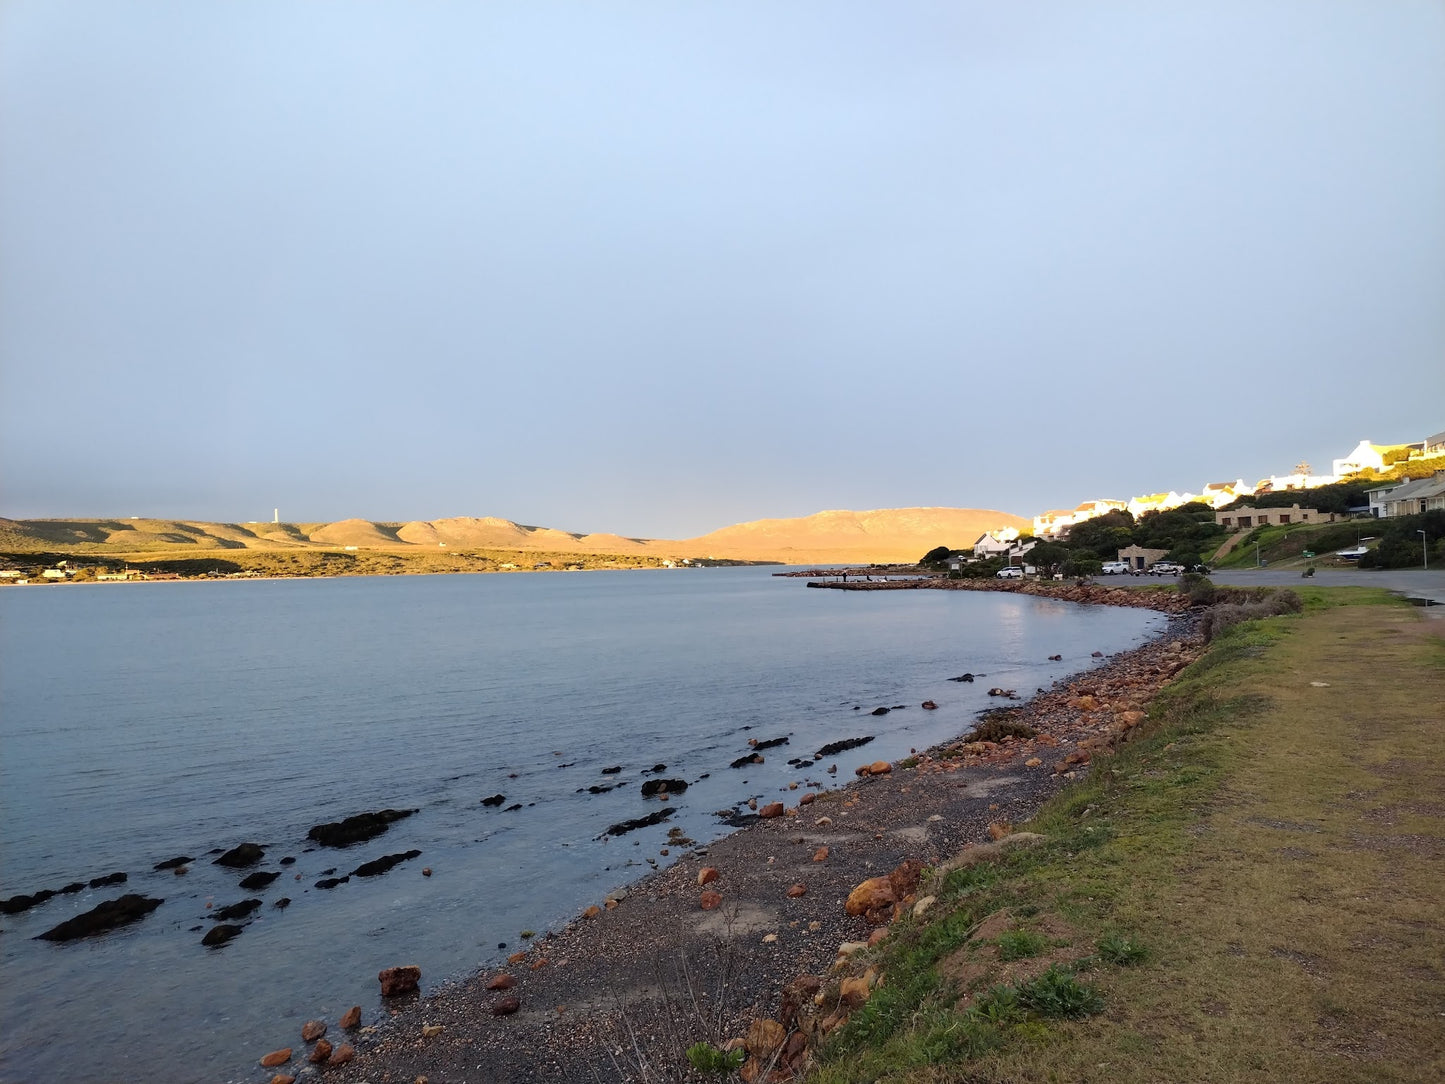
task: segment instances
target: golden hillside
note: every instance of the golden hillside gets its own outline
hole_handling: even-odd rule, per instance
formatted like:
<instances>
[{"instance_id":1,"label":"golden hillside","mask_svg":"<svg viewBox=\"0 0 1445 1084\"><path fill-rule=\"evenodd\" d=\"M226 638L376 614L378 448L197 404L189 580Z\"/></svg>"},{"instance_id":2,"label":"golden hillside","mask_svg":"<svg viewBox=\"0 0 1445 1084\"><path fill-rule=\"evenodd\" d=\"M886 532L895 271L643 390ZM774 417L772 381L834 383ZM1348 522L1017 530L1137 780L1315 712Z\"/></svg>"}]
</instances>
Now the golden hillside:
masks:
<instances>
[{"instance_id":1,"label":"golden hillside","mask_svg":"<svg viewBox=\"0 0 1445 1084\"><path fill-rule=\"evenodd\" d=\"M456 517L399 524L350 519L329 523L230 523L145 519L102 519L0 520L0 551L15 553L67 552L82 555L192 554L247 550L373 550L397 552L495 550L666 558L695 557L793 563L846 563L911 562L935 546L967 547L986 530L1009 526L1027 529L1027 520L998 511L948 508L909 508L866 511L827 511L801 518L761 520L738 524L689 540L638 539L603 533L587 534L523 525L497 517Z\"/></svg>"}]
</instances>

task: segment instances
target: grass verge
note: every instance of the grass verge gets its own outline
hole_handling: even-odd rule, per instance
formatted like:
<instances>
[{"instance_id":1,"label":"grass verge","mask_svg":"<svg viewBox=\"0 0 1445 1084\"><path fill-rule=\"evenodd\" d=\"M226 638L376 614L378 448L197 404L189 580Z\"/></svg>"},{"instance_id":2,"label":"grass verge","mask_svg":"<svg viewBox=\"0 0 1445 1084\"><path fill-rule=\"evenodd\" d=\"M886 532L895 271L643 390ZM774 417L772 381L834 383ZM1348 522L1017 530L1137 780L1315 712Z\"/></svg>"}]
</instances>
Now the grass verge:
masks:
<instances>
[{"instance_id":1,"label":"grass verge","mask_svg":"<svg viewBox=\"0 0 1445 1084\"><path fill-rule=\"evenodd\" d=\"M1153 703L1144 732L1043 809L1027 828L1045 837L1035 846L933 879L938 902L923 920L901 922L879 949L880 987L825 1044L810 1080L824 1084L873 1082L1138 1081L1409 1081L1445 1079L1445 918L1441 905L1445 851L1445 643L1413 609L1377 591L1309 589L1303 613L1243 623L1228 630Z\"/></svg>"}]
</instances>

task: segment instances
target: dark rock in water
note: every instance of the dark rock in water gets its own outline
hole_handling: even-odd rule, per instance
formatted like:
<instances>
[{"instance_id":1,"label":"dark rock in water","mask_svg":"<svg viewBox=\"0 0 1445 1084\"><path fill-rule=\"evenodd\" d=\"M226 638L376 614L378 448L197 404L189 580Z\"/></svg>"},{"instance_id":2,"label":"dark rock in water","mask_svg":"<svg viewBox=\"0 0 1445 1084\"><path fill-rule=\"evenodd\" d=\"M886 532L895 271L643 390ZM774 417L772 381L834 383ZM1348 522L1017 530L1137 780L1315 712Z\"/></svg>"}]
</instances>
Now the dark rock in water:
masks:
<instances>
[{"instance_id":1,"label":"dark rock in water","mask_svg":"<svg viewBox=\"0 0 1445 1084\"><path fill-rule=\"evenodd\" d=\"M91 879L88 883L89 887L94 888L109 886L126 882L128 878L126 873L122 872L117 872L107 875L101 876Z\"/></svg>"},{"instance_id":2,"label":"dark rock in water","mask_svg":"<svg viewBox=\"0 0 1445 1084\"><path fill-rule=\"evenodd\" d=\"M66 885L59 890L59 894L74 894L84 890L87 887L85 882L76 881Z\"/></svg>"},{"instance_id":3,"label":"dark rock in water","mask_svg":"<svg viewBox=\"0 0 1445 1084\"><path fill-rule=\"evenodd\" d=\"M321 876L330 876L336 873L336 867L331 867L321 871Z\"/></svg>"},{"instance_id":4,"label":"dark rock in water","mask_svg":"<svg viewBox=\"0 0 1445 1084\"><path fill-rule=\"evenodd\" d=\"M209 930L202 939L202 944L207 947L218 947L228 942L242 931L243 927L238 925L218 925Z\"/></svg>"},{"instance_id":5,"label":"dark rock in water","mask_svg":"<svg viewBox=\"0 0 1445 1084\"><path fill-rule=\"evenodd\" d=\"M162 871L176 868L190 863L195 860L188 856L177 856L177 857L160 862L153 866L153 870L158 871Z\"/></svg>"},{"instance_id":6,"label":"dark rock in water","mask_svg":"<svg viewBox=\"0 0 1445 1084\"><path fill-rule=\"evenodd\" d=\"M251 891L263 889L280 876L280 872L266 872L258 871L250 874L241 880L238 885L244 890Z\"/></svg>"},{"instance_id":7,"label":"dark rock in water","mask_svg":"<svg viewBox=\"0 0 1445 1084\"><path fill-rule=\"evenodd\" d=\"M710 773L704 773L699 776L699 781L710 778Z\"/></svg>"},{"instance_id":8,"label":"dark rock in water","mask_svg":"<svg viewBox=\"0 0 1445 1084\"><path fill-rule=\"evenodd\" d=\"M54 897L57 893L52 890L41 890L33 894L21 894L11 897L0 902L0 913L9 915L21 913Z\"/></svg>"},{"instance_id":9,"label":"dark rock in water","mask_svg":"<svg viewBox=\"0 0 1445 1084\"><path fill-rule=\"evenodd\" d=\"M217 910L210 916L214 922L222 922L249 917L252 912L261 907L262 903L260 899L250 898Z\"/></svg>"},{"instance_id":10,"label":"dark rock in water","mask_svg":"<svg viewBox=\"0 0 1445 1084\"><path fill-rule=\"evenodd\" d=\"M750 753L731 762L730 767L735 769L744 767L755 763L759 763L763 760L754 753Z\"/></svg>"},{"instance_id":11,"label":"dark rock in water","mask_svg":"<svg viewBox=\"0 0 1445 1084\"><path fill-rule=\"evenodd\" d=\"M516 803L507 807L502 811L509 812L521 810L524 806L520 803Z\"/></svg>"},{"instance_id":12,"label":"dark rock in water","mask_svg":"<svg viewBox=\"0 0 1445 1084\"><path fill-rule=\"evenodd\" d=\"M853 706L852 710L857 711L861 710L861 706L856 705L854 706Z\"/></svg>"},{"instance_id":13,"label":"dark rock in water","mask_svg":"<svg viewBox=\"0 0 1445 1084\"><path fill-rule=\"evenodd\" d=\"M876 707L870 714L874 716L880 716L888 714L890 710L888 707Z\"/></svg>"},{"instance_id":14,"label":"dark rock in water","mask_svg":"<svg viewBox=\"0 0 1445 1084\"><path fill-rule=\"evenodd\" d=\"M950 681L956 682L973 683L975 675L971 673L966 673L962 675L948 679Z\"/></svg>"},{"instance_id":15,"label":"dark rock in water","mask_svg":"<svg viewBox=\"0 0 1445 1084\"><path fill-rule=\"evenodd\" d=\"M674 807L665 807L645 816L617 823L609 827L604 834L608 836L618 836L634 830L658 824L672 815L674 811Z\"/></svg>"},{"instance_id":16,"label":"dark rock in water","mask_svg":"<svg viewBox=\"0 0 1445 1084\"><path fill-rule=\"evenodd\" d=\"M294 864L297 859L293 856L287 856L280 859L280 865L287 866Z\"/></svg>"},{"instance_id":17,"label":"dark rock in water","mask_svg":"<svg viewBox=\"0 0 1445 1084\"><path fill-rule=\"evenodd\" d=\"M93 909L66 921L39 935L37 939L56 941L67 941L102 933L139 920L149 914L163 903L162 899L150 898L137 894L127 894L116 899L102 902Z\"/></svg>"},{"instance_id":18,"label":"dark rock in water","mask_svg":"<svg viewBox=\"0 0 1445 1084\"><path fill-rule=\"evenodd\" d=\"M891 710L903 710L907 708L907 705L893 705Z\"/></svg>"},{"instance_id":19,"label":"dark rock in water","mask_svg":"<svg viewBox=\"0 0 1445 1084\"><path fill-rule=\"evenodd\" d=\"M618 765L601 769L601 774L616 774L622 772L622 766Z\"/></svg>"},{"instance_id":20,"label":"dark rock in water","mask_svg":"<svg viewBox=\"0 0 1445 1084\"><path fill-rule=\"evenodd\" d=\"M314 885L319 889L331 889L341 884L348 883L350 879L350 875L339 877L330 877L319 880Z\"/></svg>"},{"instance_id":21,"label":"dark rock in water","mask_svg":"<svg viewBox=\"0 0 1445 1084\"><path fill-rule=\"evenodd\" d=\"M593 785L586 788L587 792L593 794L599 794L611 792L615 788L611 786Z\"/></svg>"},{"instance_id":22,"label":"dark rock in water","mask_svg":"<svg viewBox=\"0 0 1445 1084\"><path fill-rule=\"evenodd\" d=\"M292 901L289 897L281 897L273 902L273 907L280 909L284 909L290 905Z\"/></svg>"},{"instance_id":23,"label":"dark rock in water","mask_svg":"<svg viewBox=\"0 0 1445 1084\"><path fill-rule=\"evenodd\" d=\"M369 877L383 875L402 862L418 856L423 852L413 849L406 852L384 856L361 865L353 871L353 875L361 877Z\"/></svg>"},{"instance_id":24,"label":"dark rock in water","mask_svg":"<svg viewBox=\"0 0 1445 1084\"><path fill-rule=\"evenodd\" d=\"M659 763L653 766L651 770L653 774L661 773L667 769L667 764Z\"/></svg>"},{"instance_id":25,"label":"dark rock in water","mask_svg":"<svg viewBox=\"0 0 1445 1084\"><path fill-rule=\"evenodd\" d=\"M790 741L788 736L778 738L759 741L753 746L755 751L760 751L786 744Z\"/></svg>"},{"instance_id":26,"label":"dark rock in water","mask_svg":"<svg viewBox=\"0 0 1445 1084\"><path fill-rule=\"evenodd\" d=\"M715 814L720 822L731 827L741 828L760 820L760 816L756 813L733 810L721 810Z\"/></svg>"},{"instance_id":27,"label":"dark rock in water","mask_svg":"<svg viewBox=\"0 0 1445 1084\"><path fill-rule=\"evenodd\" d=\"M243 868L252 865L261 860L264 855L264 848L254 842L245 842L224 853L212 863L232 868Z\"/></svg>"},{"instance_id":28,"label":"dark rock in water","mask_svg":"<svg viewBox=\"0 0 1445 1084\"><path fill-rule=\"evenodd\" d=\"M505 801L505 795L499 793L482 799L480 804L490 807L497 807L502 805Z\"/></svg>"},{"instance_id":29,"label":"dark rock in water","mask_svg":"<svg viewBox=\"0 0 1445 1084\"><path fill-rule=\"evenodd\" d=\"M866 736L861 738L847 739L827 744L820 748L815 755L818 758L836 755L841 752L862 746L874 740L874 736Z\"/></svg>"},{"instance_id":30,"label":"dark rock in water","mask_svg":"<svg viewBox=\"0 0 1445 1084\"><path fill-rule=\"evenodd\" d=\"M653 779L643 783L641 787L641 794L645 797L661 793L680 794L687 790L688 784L685 780L677 779Z\"/></svg>"},{"instance_id":31,"label":"dark rock in water","mask_svg":"<svg viewBox=\"0 0 1445 1084\"><path fill-rule=\"evenodd\" d=\"M309 830L307 838L326 846L339 848L366 841L383 834L393 822L407 817L415 813L415 809L406 810L384 809L379 811L357 814L341 821L316 825Z\"/></svg>"}]
</instances>

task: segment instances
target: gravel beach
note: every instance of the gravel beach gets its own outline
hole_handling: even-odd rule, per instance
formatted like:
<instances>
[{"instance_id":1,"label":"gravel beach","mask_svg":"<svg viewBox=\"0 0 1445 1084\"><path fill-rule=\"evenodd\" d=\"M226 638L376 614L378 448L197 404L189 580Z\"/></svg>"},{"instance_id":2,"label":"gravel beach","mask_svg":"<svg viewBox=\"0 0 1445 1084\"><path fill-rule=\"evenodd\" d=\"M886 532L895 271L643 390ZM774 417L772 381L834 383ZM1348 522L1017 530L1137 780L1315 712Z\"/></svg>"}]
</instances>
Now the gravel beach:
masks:
<instances>
[{"instance_id":1,"label":"gravel beach","mask_svg":"<svg viewBox=\"0 0 1445 1084\"><path fill-rule=\"evenodd\" d=\"M350 1063L323 1071L327 1080L376 1084L490 1084L496 1082L682 1080L689 1074L684 1050L700 1040L720 1044L745 1032L751 1019L776 1017L783 987L800 974L824 975L834 963L841 943L867 940L872 930L863 918L846 915L843 904L855 886L912 858L930 866L990 837L989 825L1020 824L1086 765L1094 750L1126 737L1159 687L1203 650L1180 595L1052 584L1030 586L1029 592L1082 602L1147 604L1176 615L1162 636L1016 703L1004 696L989 717L1028 727L1035 736L945 744L858 778L854 770L868 766L866 747L836 756L838 790L789 792L783 813L759 820L704 849L677 838L669 848L676 863L597 904L563 930L541 936L500 971L488 971L426 997L393 997L379 1016L373 1007L352 1033L333 1026L332 1041L354 1043L358 1052ZM273 1071L282 1080L321 1072L306 1062L298 1023L294 1058ZM867 584L870 589L906 588L910 585ZM715 878L702 885L703 870L716 870ZM479 906L485 906L485 886L478 886Z\"/></svg>"}]
</instances>

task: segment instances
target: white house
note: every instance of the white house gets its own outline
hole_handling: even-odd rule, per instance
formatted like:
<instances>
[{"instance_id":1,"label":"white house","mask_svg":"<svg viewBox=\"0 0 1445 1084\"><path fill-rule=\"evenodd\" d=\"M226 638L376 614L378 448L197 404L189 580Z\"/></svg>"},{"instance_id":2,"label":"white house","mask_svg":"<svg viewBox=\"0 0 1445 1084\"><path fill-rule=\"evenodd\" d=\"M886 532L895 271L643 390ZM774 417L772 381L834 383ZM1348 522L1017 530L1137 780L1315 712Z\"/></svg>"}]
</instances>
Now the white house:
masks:
<instances>
[{"instance_id":1,"label":"white house","mask_svg":"<svg viewBox=\"0 0 1445 1084\"><path fill-rule=\"evenodd\" d=\"M972 546L974 558L981 559L1004 555L1015 550L1020 533L1017 529L1010 527L984 533Z\"/></svg>"},{"instance_id":2,"label":"white house","mask_svg":"<svg viewBox=\"0 0 1445 1084\"><path fill-rule=\"evenodd\" d=\"M1445 510L1445 470L1438 470L1430 477L1412 481L1394 488L1383 499L1383 518L1417 514L1428 511Z\"/></svg>"}]
</instances>

